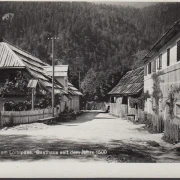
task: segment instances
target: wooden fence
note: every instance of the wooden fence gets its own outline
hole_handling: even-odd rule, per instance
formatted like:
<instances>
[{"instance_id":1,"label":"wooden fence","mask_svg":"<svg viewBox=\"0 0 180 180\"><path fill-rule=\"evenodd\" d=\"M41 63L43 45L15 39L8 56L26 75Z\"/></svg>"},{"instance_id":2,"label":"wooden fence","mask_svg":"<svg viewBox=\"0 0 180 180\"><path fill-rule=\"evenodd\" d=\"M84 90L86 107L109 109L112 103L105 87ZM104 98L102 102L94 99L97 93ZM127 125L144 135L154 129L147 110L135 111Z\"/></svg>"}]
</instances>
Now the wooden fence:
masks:
<instances>
[{"instance_id":1,"label":"wooden fence","mask_svg":"<svg viewBox=\"0 0 180 180\"><path fill-rule=\"evenodd\" d=\"M164 121L162 117L163 116L158 116L155 114L145 114L145 122L146 124L151 126L154 132L158 133L162 133L164 130Z\"/></svg>"},{"instance_id":2,"label":"wooden fence","mask_svg":"<svg viewBox=\"0 0 180 180\"><path fill-rule=\"evenodd\" d=\"M145 113L142 109L138 109L138 119L140 120L144 120L145 118Z\"/></svg>"},{"instance_id":3,"label":"wooden fence","mask_svg":"<svg viewBox=\"0 0 180 180\"><path fill-rule=\"evenodd\" d=\"M180 139L180 128L179 124L176 124L175 122L168 120L166 120L165 123L165 127L164 134L165 138L171 141L172 142L178 142Z\"/></svg>"},{"instance_id":4,"label":"wooden fence","mask_svg":"<svg viewBox=\"0 0 180 180\"><path fill-rule=\"evenodd\" d=\"M11 125L25 124L30 123L36 122L40 119L50 117L52 116L52 109L39 109L39 110L21 111L4 111L0 112L0 128ZM69 109L73 108L74 110L79 111L79 99L77 98L75 98L71 101L62 101L57 107L59 108L55 108L54 111L55 115L64 111L66 105ZM102 104L101 105L102 107Z\"/></svg>"},{"instance_id":5,"label":"wooden fence","mask_svg":"<svg viewBox=\"0 0 180 180\"><path fill-rule=\"evenodd\" d=\"M106 111L108 106L108 103L100 102L102 103L97 103L96 107L99 111L100 110Z\"/></svg>"},{"instance_id":6,"label":"wooden fence","mask_svg":"<svg viewBox=\"0 0 180 180\"><path fill-rule=\"evenodd\" d=\"M130 108L128 110L127 105L115 103L109 103L110 109L110 113L119 117L126 118L128 114L134 114L136 117L136 119L144 119L145 114L143 110L142 109Z\"/></svg>"},{"instance_id":7,"label":"wooden fence","mask_svg":"<svg viewBox=\"0 0 180 180\"><path fill-rule=\"evenodd\" d=\"M127 114L127 105L124 105L116 103L110 103L110 113L116 116L123 118L127 118L127 115L130 114L134 114L138 120L139 120L152 128L154 132L159 133L163 133L164 131L164 136L169 140L173 142L179 142L180 140L180 121L179 119L169 120L164 120L162 115L157 116L155 113L151 114L149 114L145 113L142 109L129 108Z\"/></svg>"},{"instance_id":8,"label":"wooden fence","mask_svg":"<svg viewBox=\"0 0 180 180\"><path fill-rule=\"evenodd\" d=\"M108 105L108 103L102 102L98 103L93 101L91 102L87 102L86 105L86 109L89 110L101 110L105 111Z\"/></svg>"},{"instance_id":9,"label":"wooden fence","mask_svg":"<svg viewBox=\"0 0 180 180\"><path fill-rule=\"evenodd\" d=\"M1 128L2 128L6 126L14 125L25 124L36 122L40 119L50 117L52 116L52 109L39 109L39 110L21 111L4 111L0 112L0 124ZM55 111L54 109L55 116L58 112L56 108L55 109Z\"/></svg>"},{"instance_id":10,"label":"wooden fence","mask_svg":"<svg viewBox=\"0 0 180 180\"><path fill-rule=\"evenodd\" d=\"M128 118L128 114L129 116L130 114L135 116L135 120L148 124L152 127L154 131L159 133L163 132L164 128L164 122L161 116L159 117L158 117L154 114L146 114L142 109L130 108L128 110L127 105L126 105L115 103L110 103L110 113L116 116L123 118ZM132 119L131 117L130 119Z\"/></svg>"},{"instance_id":11,"label":"wooden fence","mask_svg":"<svg viewBox=\"0 0 180 180\"><path fill-rule=\"evenodd\" d=\"M127 105L120 104L114 103L110 103L110 113L114 115L122 118L126 118L127 116Z\"/></svg>"}]
</instances>

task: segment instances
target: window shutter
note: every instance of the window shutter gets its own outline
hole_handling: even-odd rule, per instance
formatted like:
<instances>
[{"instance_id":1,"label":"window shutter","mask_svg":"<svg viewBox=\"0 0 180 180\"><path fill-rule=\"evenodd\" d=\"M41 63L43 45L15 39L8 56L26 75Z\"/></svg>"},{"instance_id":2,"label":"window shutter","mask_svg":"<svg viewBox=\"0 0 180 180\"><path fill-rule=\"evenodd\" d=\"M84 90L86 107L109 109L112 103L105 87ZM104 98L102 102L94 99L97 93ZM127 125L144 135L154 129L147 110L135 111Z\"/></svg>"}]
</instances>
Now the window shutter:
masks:
<instances>
[{"instance_id":1,"label":"window shutter","mask_svg":"<svg viewBox=\"0 0 180 180\"><path fill-rule=\"evenodd\" d=\"M167 66L171 65L170 64L170 48L168 48L167 51Z\"/></svg>"},{"instance_id":2,"label":"window shutter","mask_svg":"<svg viewBox=\"0 0 180 180\"><path fill-rule=\"evenodd\" d=\"M177 61L180 61L180 39L177 43Z\"/></svg>"}]
</instances>

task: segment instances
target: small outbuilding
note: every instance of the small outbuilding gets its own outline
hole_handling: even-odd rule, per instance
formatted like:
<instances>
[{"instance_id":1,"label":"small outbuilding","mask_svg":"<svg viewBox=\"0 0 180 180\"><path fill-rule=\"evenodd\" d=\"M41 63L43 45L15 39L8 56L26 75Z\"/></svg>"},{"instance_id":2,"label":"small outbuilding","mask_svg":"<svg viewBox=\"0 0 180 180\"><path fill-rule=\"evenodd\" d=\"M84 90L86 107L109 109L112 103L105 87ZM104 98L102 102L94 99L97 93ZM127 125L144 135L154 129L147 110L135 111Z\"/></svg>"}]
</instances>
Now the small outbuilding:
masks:
<instances>
[{"instance_id":1,"label":"small outbuilding","mask_svg":"<svg viewBox=\"0 0 180 180\"><path fill-rule=\"evenodd\" d=\"M133 112L132 113L131 108L134 108L138 110L138 108L141 108L138 103L137 100L138 98L139 100L143 92L144 82L144 68L142 67L135 69L127 72L120 80L118 84L108 93L110 96L110 101L111 103L115 103L121 105L127 105L127 115L134 115L135 116L137 112Z\"/></svg>"},{"instance_id":2,"label":"small outbuilding","mask_svg":"<svg viewBox=\"0 0 180 180\"><path fill-rule=\"evenodd\" d=\"M68 81L69 68L68 65L55 65L54 72L54 76L57 81L62 84L65 90L68 91L68 96L63 96L62 99L63 102L66 102L66 104L69 109L74 109L72 110L79 111L80 109L80 96L84 95ZM52 70L53 72L52 66L43 66L44 70L46 71L49 76L52 76Z\"/></svg>"}]
</instances>

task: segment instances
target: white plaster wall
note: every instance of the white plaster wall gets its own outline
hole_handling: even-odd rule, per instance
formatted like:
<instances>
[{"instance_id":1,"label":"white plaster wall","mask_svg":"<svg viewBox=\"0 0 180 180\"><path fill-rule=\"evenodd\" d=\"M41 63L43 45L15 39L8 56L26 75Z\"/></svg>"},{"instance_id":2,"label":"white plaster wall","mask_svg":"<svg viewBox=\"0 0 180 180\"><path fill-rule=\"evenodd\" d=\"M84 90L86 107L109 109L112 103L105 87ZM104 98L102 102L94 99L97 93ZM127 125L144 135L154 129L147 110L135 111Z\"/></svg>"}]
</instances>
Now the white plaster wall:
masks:
<instances>
[{"instance_id":1,"label":"white plaster wall","mask_svg":"<svg viewBox=\"0 0 180 180\"><path fill-rule=\"evenodd\" d=\"M121 104L122 104L122 97L117 97L116 99L116 103Z\"/></svg>"},{"instance_id":2,"label":"white plaster wall","mask_svg":"<svg viewBox=\"0 0 180 180\"><path fill-rule=\"evenodd\" d=\"M65 86L65 77L55 77L56 80L64 86Z\"/></svg>"},{"instance_id":3,"label":"white plaster wall","mask_svg":"<svg viewBox=\"0 0 180 180\"><path fill-rule=\"evenodd\" d=\"M161 89L163 93L163 100L160 102L162 102L160 106L162 110L163 111L164 111L163 106L164 101L168 98L168 94L171 89L172 86L175 86L180 85L180 60L178 63L177 60L177 41L180 40L180 33L179 33L166 44L155 54L154 54L150 60L151 61L155 60L156 58L156 72L160 72L163 74L159 76L162 80L161 84L160 82ZM153 91L152 86L153 88L152 73L150 74L147 73L147 76L144 76L144 92L150 91L149 92L150 96L151 95ZM152 111L152 105L151 98L147 100L145 104L145 111L149 113L153 112ZM162 54L162 68L161 70L157 70L158 64L158 59L160 54ZM167 66L167 49L170 48L170 64L171 65ZM147 66L148 62L147 64L146 62L145 67L148 70Z\"/></svg>"},{"instance_id":4,"label":"white plaster wall","mask_svg":"<svg viewBox=\"0 0 180 180\"><path fill-rule=\"evenodd\" d=\"M180 60L178 63L177 60L177 41L180 40L180 33L179 33L166 44L156 53L151 57L150 61L154 61L152 60L156 59L157 66L158 64L159 55L162 54L162 70L168 67L167 64L167 49L170 48L170 66L175 64L180 63Z\"/></svg>"}]
</instances>

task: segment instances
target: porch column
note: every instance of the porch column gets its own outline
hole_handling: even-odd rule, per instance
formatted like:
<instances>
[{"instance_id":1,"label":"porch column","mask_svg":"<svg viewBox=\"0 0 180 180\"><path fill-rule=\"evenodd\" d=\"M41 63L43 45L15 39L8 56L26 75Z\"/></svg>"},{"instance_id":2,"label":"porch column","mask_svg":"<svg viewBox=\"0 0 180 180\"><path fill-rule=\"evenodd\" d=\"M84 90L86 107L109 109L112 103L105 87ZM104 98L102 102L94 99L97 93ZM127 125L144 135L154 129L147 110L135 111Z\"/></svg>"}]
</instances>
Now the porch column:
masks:
<instances>
[{"instance_id":1,"label":"porch column","mask_svg":"<svg viewBox=\"0 0 180 180\"><path fill-rule=\"evenodd\" d=\"M32 88L32 111L34 108L34 88Z\"/></svg>"}]
</instances>

